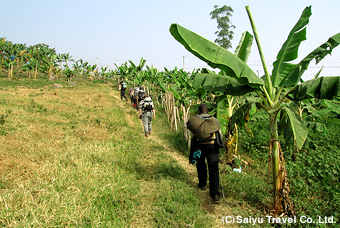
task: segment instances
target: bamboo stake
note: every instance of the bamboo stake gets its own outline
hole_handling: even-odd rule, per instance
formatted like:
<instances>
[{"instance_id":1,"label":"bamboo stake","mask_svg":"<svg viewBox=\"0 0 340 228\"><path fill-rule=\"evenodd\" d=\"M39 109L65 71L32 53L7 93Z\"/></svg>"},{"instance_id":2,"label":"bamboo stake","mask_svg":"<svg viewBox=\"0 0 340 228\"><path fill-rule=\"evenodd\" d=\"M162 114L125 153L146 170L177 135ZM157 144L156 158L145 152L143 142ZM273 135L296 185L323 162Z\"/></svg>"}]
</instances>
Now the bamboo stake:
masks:
<instances>
[{"instance_id":1,"label":"bamboo stake","mask_svg":"<svg viewBox=\"0 0 340 228\"><path fill-rule=\"evenodd\" d=\"M174 113L173 111L174 119L175 129L177 133L177 124L176 111L176 106L173 106L173 109Z\"/></svg>"},{"instance_id":2,"label":"bamboo stake","mask_svg":"<svg viewBox=\"0 0 340 228\"><path fill-rule=\"evenodd\" d=\"M175 106L177 116L178 120L178 123L182 122L181 121L179 114L179 108Z\"/></svg>"},{"instance_id":3,"label":"bamboo stake","mask_svg":"<svg viewBox=\"0 0 340 228\"><path fill-rule=\"evenodd\" d=\"M185 110L185 106L182 106L183 118L183 122L184 136L186 141L188 141L188 135L186 123L187 123L187 119Z\"/></svg>"}]
</instances>

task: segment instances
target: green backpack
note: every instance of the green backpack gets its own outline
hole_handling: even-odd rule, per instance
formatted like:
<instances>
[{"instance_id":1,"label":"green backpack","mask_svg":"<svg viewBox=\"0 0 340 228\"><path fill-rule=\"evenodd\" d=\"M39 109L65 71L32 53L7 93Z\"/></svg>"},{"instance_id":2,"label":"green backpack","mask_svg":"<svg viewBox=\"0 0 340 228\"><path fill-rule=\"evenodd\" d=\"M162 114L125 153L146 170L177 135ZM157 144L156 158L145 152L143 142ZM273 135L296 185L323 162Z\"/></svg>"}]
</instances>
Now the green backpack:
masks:
<instances>
[{"instance_id":1,"label":"green backpack","mask_svg":"<svg viewBox=\"0 0 340 228\"><path fill-rule=\"evenodd\" d=\"M212 140L213 135L220 130L220 125L219 121L211 116L206 117L202 117L198 115L196 115L191 117L187 123L187 127L197 138L201 143L207 141Z\"/></svg>"}]
</instances>

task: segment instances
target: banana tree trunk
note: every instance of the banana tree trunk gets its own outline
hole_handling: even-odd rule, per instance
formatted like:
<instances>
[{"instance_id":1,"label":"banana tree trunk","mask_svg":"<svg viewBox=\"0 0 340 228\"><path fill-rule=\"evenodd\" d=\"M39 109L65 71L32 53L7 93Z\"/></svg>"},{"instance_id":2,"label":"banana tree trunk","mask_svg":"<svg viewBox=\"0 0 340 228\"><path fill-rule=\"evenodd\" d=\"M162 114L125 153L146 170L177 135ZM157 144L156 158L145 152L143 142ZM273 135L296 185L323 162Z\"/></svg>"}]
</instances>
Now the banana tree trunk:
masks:
<instances>
[{"instance_id":1,"label":"banana tree trunk","mask_svg":"<svg viewBox=\"0 0 340 228\"><path fill-rule=\"evenodd\" d=\"M37 74L38 68L37 70L38 66L38 63L36 63L35 68L34 75L34 79L37 79Z\"/></svg>"},{"instance_id":2,"label":"banana tree trunk","mask_svg":"<svg viewBox=\"0 0 340 228\"><path fill-rule=\"evenodd\" d=\"M234 157L237 153L238 137L238 127L236 123L232 127L230 123L229 121L228 123L228 124L225 138L227 139L227 143L226 147L227 153L227 163L231 165L234 158ZM233 111L237 103L233 104L234 97L228 97L228 116L230 122L231 119L232 114L233 116Z\"/></svg>"},{"instance_id":3,"label":"banana tree trunk","mask_svg":"<svg viewBox=\"0 0 340 228\"><path fill-rule=\"evenodd\" d=\"M11 65L9 65L8 70L8 78L11 78Z\"/></svg>"},{"instance_id":4,"label":"banana tree trunk","mask_svg":"<svg viewBox=\"0 0 340 228\"><path fill-rule=\"evenodd\" d=\"M233 125L235 126L230 126L230 124L229 123L228 127L225 138L226 138L227 143L226 147L227 151L227 163L232 165L234 157L237 153L238 137L238 128L236 124Z\"/></svg>"},{"instance_id":5,"label":"banana tree trunk","mask_svg":"<svg viewBox=\"0 0 340 228\"><path fill-rule=\"evenodd\" d=\"M275 215L281 215L282 213L286 213L290 215L294 214L293 205L289 197L290 190L287 178L287 171L284 164L284 160L280 145L278 138L278 136L277 113L270 115L270 130L271 134L270 145L270 151L272 159L272 167L273 189L274 194L273 197L273 209Z\"/></svg>"}]
</instances>

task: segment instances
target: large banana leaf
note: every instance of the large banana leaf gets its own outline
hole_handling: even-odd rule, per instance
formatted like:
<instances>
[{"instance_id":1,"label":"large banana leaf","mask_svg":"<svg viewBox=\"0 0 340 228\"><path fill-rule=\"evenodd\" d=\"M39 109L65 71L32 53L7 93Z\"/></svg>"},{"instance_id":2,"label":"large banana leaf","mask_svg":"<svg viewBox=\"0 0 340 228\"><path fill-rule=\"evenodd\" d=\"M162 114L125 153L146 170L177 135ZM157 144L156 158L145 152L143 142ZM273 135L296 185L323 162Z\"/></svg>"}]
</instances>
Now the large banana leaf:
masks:
<instances>
[{"instance_id":1,"label":"large banana leaf","mask_svg":"<svg viewBox=\"0 0 340 228\"><path fill-rule=\"evenodd\" d=\"M208 91L213 92L221 92L225 94L226 95L241 96L253 91L254 91L254 89L248 85L239 83L236 79L228 76L222 75L202 73L199 73L195 75L193 82L193 86L197 88L202 88Z\"/></svg>"},{"instance_id":2,"label":"large banana leaf","mask_svg":"<svg viewBox=\"0 0 340 228\"><path fill-rule=\"evenodd\" d=\"M311 113L311 114L306 117L304 118L308 120L310 120L311 119L323 117L327 115L334 114L340 115L340 106L334 103L333 101L329 100L323 100L323 102L326 107L327 108L323 108L320 110L316 110Z\"/></svg>"},{"instance_id":3,"label":"large banana leaf","mask_svg":"<svg viewBox=\"0 0 340 228\"><path fill-rule=\"evenodd\" d=\"M251 110L257 109L256 108L256 102L248 102L239 107L233 114L231 118L231 124L229 125L233 126L236 124L241 127L244 127L247 122L249 121L250 117L251 113L250 115Z\"/></svg>"},{"instance_id":4,"label":"large banana leaf","mask_svg":"<svg viewBox=\"0 0 340 228\"><path fill-rule=\"evenodd\" d=\"M247 63L249 56L250 56L251 48L253 41L253 36L247 31L243 33L240 41L239 44L235 50L235 55L240 58L240 59L246 63Z\"/></svg>"},{"instance_id":5,"label":"large banana leaf","mask_svg":"<svg viewBox=\"0 0 340 228\"><path fill-rule=\"evenodd\" d=\"M316 60L316 64L318 64L326 55L331 54L332 50L340 44L340 33L337 34L331 37L324 43L317 48L309 54L298 64L296 64L294 68L290 71L288 75L286 75L284 79L280 82L280 86L286 86L288 87L297 85L299 81L302 81L301 78L303 74L308 67L309 63L314 59ZM314 79L318 77L321 71L319 71L317 75L314 76Z\"/></svg>"},{"instance_id":6,"label":"large banana leaf","mask_svg":"<svg viewBox=\"0 0 340 228\"><path fill-rule=\"evenodd\" d=\"M323 123L315 122L307 122L307 128L310 130L316 131L320 133L327 134L328 134L328 131L326 127Z\"/></svg>"},{"instance_id":7,"label":"large banana leaf","mask_svg":"<svg viewBox=\"0 0 340 228\"><path fill-rule=\"evenodd\" d=\"M146 61L146 59L145 61L142 57L140 61L140 62L137 68L137 71L141 71L145 65Z\"/></svg>"},{"instance_id":8,"label":"large banana leaf","mask_svg":"<svg viewBox=\"0 0 340 228\"><path fill-rule=\"evenodd\" d=\"M292 135L293 136L296 143L298 149L301 149L303 145L306 140L308 134L308 130L306 126L301 122L301 118L293 111L289 108L287 107L283 107L282 106L281 111L285 117L286 118L282 118L285 120L285 137L287 139L291 138L288 136Z\"/></svg>"},{"instance_id":9,"label":"large banana leaf","mask_svg":"<svg viewBox=\"0 0 340 228\"><path fill-rule=\"evenodd\" d=\"M199 58L204 61L210 66L214 68L218 68L228 73L228 76L233 77L239 82L243 84L247 84L253 87L258 87L264 84L264 81L260 78L239 58L222 47L208 40L185 28L177 24L172 24L170 28L170 32L175 39L183 45L186 49Z\"/></svg>"},{"instance_id":10,"label":"large banana leaf","mask_svg":"<svg viewBox=\"0 0 340 228\"><path fill-rule=\"evenodd\" d=\"M321 77L307 81L304 82L296 86L294 90L288 95L288 97L297 102L306 99L314 98L323 99L327 99L331 100L336 97L340 97L340 78L339 76L336 76L332 77Z\"/></svg>"},{"instance_id":11,"label":"large banana leaf","mask_svg":"<svg viewBox=\"0 0 340 228\"><path fill-rule=\"evenodd\" d=\"M300 18L289 34L287 39L280 50L277 56L277 60L273 64L274 67L272 73L272 78L271 78L273 86L276 87L281 84L282 81L288 76L292 69L294 69L295 65L287 62L294 60L298 57L298 50L300 45L302 41L306 40L306 26L309 22L309 18L311 15L311 7L306 7L302 14Z\"/></svg>"},{"instance_id":12,"label":"large banana leaf","mask_svg":"<svg viewBox=\"0 0 340 228\"><path fill-rule=\"evenodd\" d=\"M229 115L228 108L228 102L224 99L225 98L221 96L217 99L216 116L217 118L220 123L221 129L222 134L224 135L226 131L228 123Z\"/></svg>"}]
</instances>

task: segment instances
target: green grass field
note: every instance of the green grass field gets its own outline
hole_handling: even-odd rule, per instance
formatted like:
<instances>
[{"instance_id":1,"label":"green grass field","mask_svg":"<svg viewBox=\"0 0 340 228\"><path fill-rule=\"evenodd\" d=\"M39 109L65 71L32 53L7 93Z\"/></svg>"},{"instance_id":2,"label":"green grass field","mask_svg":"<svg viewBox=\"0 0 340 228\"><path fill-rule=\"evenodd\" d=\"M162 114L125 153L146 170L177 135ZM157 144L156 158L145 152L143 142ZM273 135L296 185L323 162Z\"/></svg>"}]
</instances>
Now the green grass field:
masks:
<instances>
[{"instance_id":1,"label":"green grass field","mask_svg":"<svg viewBox=\"0 0 340 228\"><path fill-rule=\"evenodd\" d=\"M119 98L117 89L111 84L97 84L93 86L80 82L77 87L71 87L65 84L63 88L56 89L42 83L41 87L33 86L3 86L0 91L1 132L0 139L1 150L0 159L0 172L1 176L0 187L0 225L16 227L147 227L184 227L188 226L211 227L216 221L205 209L193 182L186 171L174 158L186 161L181 151L177 151L165 140L168 129L166 121L160 113L154 123L155 135L147 140L144 136L142 126L135 110Z\"/></svg>"},{"instance_id":2,"label":"green grass field","mask_svg":"<svg viewBox=\"0 0 340 228\"><path fill-rule=\"evenodd\" d=\"M13 80L1 79L0 84L0 223L0 227L239 227L252 227L249 223L223 224L222 220L225 216L264 217L269 214L272 197L270 191L271 185L268 181L266 138L261 132L256 134L254 138L244 133L240 133L240 158L249 162L247 166L240 162L243 167L242 173L237 173L221 167L222 184L226 197L219 205L213 205L210 200L208 191L198 191L195 166L188 164L188 150L180 132L171 131L162 107L157 107L156 119L153 120L153 134L147 140L144 135L141 121L129 102L121 101L116 82L100 82L76 81L77 86L72 86L67 82L62 82L63 88L52 88L53 82L46 80ZM303 183L307 180L296 166L305 161L301 158L299 163L288 160L290 174L299 175L299 181L291 175L293 198L297 204L300 215L317 213L326 213L321 204L326 203L320 194L305 192ZM334 195L329 196L331 209L336 208L339 201L331 200L340 193L336 188L329 191ZM307 197L316 212L312 213L303 202ZM333 176L329 181L335 181L339 168L329 170ZM318 186L317 191L323 191L320 181L310 180ZM336 164L338 153L329 162ZM267 223L256 225L260 227L272 227ZM332 136L337 134L338 125L335 125Z\"/></svg>"}]
</instances>

